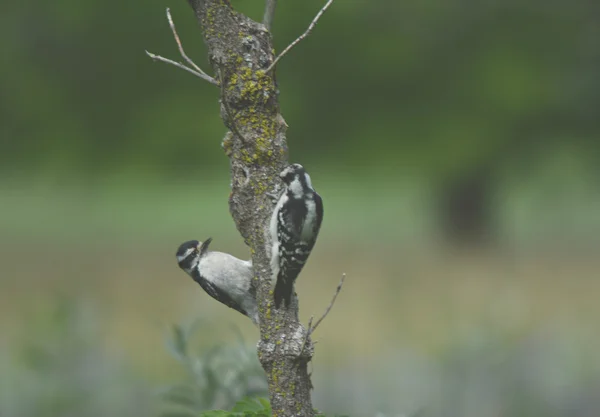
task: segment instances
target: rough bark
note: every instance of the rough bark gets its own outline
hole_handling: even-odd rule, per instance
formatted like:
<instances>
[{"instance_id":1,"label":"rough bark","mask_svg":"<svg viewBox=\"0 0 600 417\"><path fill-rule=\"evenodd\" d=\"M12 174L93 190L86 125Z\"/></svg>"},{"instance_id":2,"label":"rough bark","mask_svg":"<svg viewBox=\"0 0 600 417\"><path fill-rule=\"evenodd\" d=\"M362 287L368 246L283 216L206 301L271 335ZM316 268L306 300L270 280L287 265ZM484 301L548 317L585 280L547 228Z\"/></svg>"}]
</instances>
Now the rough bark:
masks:
<instances>
[{"instance_id":1,"label":"rough bark","mask_svg":"<svg viewBox=\"0 0 600 417\"><path fill-rule=\"evenodd\" d=\"M278 173L287 165L286 123L280 113L277 86L274 71L265 72L275 58L271 34L264 26L233 10L228 0L188 0L200 24L216 78L221 84L221 117L229 130L224 139L222 145L231 163L231 192L229 200L230 211L238 230L250 248L255 274L254 283L260 308L260 340L258 344L258 356L267 376L273 416L313 416L310 378L307 372L307 363L312 359L313 347L310 337L303 350L307 330L298 322L298 303L296 297L289 309L275 310L273 303L270 263L268 225L275 203L274 196L282 187Z\"/></svg>"}]
</instances>

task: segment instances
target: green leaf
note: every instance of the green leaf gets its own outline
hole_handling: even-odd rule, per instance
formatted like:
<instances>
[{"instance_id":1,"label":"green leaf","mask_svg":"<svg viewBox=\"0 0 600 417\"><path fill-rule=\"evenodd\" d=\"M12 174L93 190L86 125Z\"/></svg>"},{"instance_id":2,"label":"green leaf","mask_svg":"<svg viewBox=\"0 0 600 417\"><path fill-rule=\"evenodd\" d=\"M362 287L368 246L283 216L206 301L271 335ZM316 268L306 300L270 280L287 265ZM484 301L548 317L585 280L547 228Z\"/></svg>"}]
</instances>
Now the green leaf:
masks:
<instances>
[{"instance_id":1,"label":"green leaf","mask_svg":"<svg viewBox=\"0 0 600 417\"><path fill-rule=\"evenodd\" d=\"M212 411L207 411L200 414L200 417L234 417L236 416L232 413L228 411L220 410L210 410Z\"/></svg>"},{"instance_id":2,"label":"green leaf","mask_svg":"<svg viewBox=\"0 0 600 417\"><path fill-rule=\"evenodd\" d=\"M206 364L202 370L202 375L205 381L206 381L206 385L203 390L202 396L205 404L213 404L218 392L226 391L226 387L222 386L217 373L213 370L209 368L209 364L208 360Z\"/></svg>"},{"instance_id":3,"label":"green leaf","mask_svg":"<svg viewBox=\"0 0 600 417\"><path fill-rule=\"evenodd\" d=\"M176 411L166 411L161 413L159 417L196 417L198 413L190 410L189 411L183 410L178 410Z\"/></svg>"},{"instance_id":4,"label":"green leaf","mask_svg":"<svg viewBox=\"0 0 600 417\"><path fill-rule=\"evenodd\" d=\"M242 412L246 412L250 411L257 412L264 411L264 408L260 401L253 398L247 397L239 401L238 401L232 409L232 411Z\"/></svg>"},{"instance_id":5,"label":"green leaf","mask_svg":"<svg viewBox=\"0 0 600 417\"><path fill-rule=\"evenodd\" d=\"M168 402L183 406L189 407L193 407L197 405L197 403L194 390L190 387L185 385L176 385L169 388L161 395L164 400Z\"/></svg>"},{"instance_id":6,"label":"green leaf","mask_svg":"<svg viewBox=\"0 0 600 417\"><path fill-rule=\"evenodd\" d=\"M260 397L262 398L258 398L258 400L261 404L262 405L264 410L271 412L271 409L270 402L268 399L264 398Z\"/></svg>"},{"instance_id":7,"label":"green leaf","mask_svg":"<svg viewBox=\"0 0 600 417\"><path fill-rule=\"evenodd\" d=\"M244 417L271 417L271 409L269 401L264 398L255 398L247 397L237 402L232 411L241 413L235 415L240 415Z\"/></svg>"},{"instance_id":8,"label":"green leaf","mask_svg":"<svg viewBox=\"0 0 600 417\"><path fill-rule=\"evenodd\" d=\"M182 359L187 357L187 338L186 333L182 327L174 323L172 330L172 338L168 340L168 345L169 349L174 356L178 359Z\"/></svg>"}]
</instances>

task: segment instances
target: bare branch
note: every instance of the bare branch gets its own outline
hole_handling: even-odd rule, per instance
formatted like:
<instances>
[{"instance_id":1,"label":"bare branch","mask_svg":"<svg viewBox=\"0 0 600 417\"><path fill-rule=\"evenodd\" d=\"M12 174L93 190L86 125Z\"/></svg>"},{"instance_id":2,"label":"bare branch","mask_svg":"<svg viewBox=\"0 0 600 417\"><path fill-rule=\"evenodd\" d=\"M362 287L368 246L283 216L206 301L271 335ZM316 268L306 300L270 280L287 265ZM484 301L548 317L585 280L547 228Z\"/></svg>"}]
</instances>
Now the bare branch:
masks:
<instances>
[{"instance_id":1,"label":"bare branch","mask_svg":"<svg viewBox=\"0 0 600 417\"><path fill-rule=\"evenodd\" d=\"M177 44L180 53L187 63L193 67L193 69L186 66L185 65L158 55L153 54L147 51L146 54L155 61L159 61L164 62L185 70L214 85L219 85L219 83L213 78L207 74L188 57L183 49L182 44L176 30L176 29L168 7L166 11L167 18L175 40Z\"/></svg>"},{"instance_id":2,"label":"bare branch","mask_svg":"<svg viewBox=\"0 0 600 417\"><path fill-rule=\"evenodd\" d=\"M270 31L271 29L274 16L277 3L277 0L266 0L265 12L264 14L263 23L266 28Z\"/></svg>"},{"instance_id":3,"label":"bare branch","mask_svg":"<svg viewBox=\"0 0 600 417\"><path fill-rule=\"evenodd\" d=\"M266 72L270 72L281 58L287 53L296 45L310 34L310 33L314 28L316 24L323 14L329 7L333 2L333 0L328 0L326 4L320 10L315 17L305 32L283 50L275 59L271 65L267 68Z\"/></svg>"},{"instance_id":4,"label":"bare branch","mask_svg":"<svg viewBox=\"0 0 600 417\"><path fill-rule=\"evenodd\" d=\"M346 273L343 273L340 281L338 285L335 293L330 303L325 312L312 328L311 328L309 324L309 333L311 333L312 334L323 320L328 315L332 308L339 294L340 293L346 277Z\"/></svg>"},{"instance_id":5,"label":"bare branch","mask_svg":"<svg viewBox=\"0 0 600 417\"><path fill-rule=\"evenodd\" d=\"M177 62L149 52L150 51L145 51L148 56L155 61L158 61L173 65L179 68L189 72L200 78L204 79L206 81L210 82L210 83L218 86L218 83L213 78L202 73L199 73L192 69L182 64Z\"/></svg>"},{"instance_id":6,"label":"bare branch","mask_svg":"<svg viewBox=\"0 0 600 417\"><path fill-rule=\"evenodd\" d=\"M344 272L340 281L338 285L335 293L329 305L324 313L318 321L312 327L314 316L310 317L307 328L307 333L305 337L304 342L300 351L301 354L305 348L309 338L319 325L325 318L331 310L339 294L340 293L346 277ZM317 343L316 340L313 345Z\"/></svg>"},{"instance_id":7,"label":"bare branch","mask_svg":"<svg viewBox=\"0 0 600 417\"><path fill-rule=\"evenodd\" d=\"M166 13L169 24L181 55L197 72L209 76L203 72L186 54L182 46L182 44L176 30L169 8L166 8Z\"/></svg>"}]
</instances>

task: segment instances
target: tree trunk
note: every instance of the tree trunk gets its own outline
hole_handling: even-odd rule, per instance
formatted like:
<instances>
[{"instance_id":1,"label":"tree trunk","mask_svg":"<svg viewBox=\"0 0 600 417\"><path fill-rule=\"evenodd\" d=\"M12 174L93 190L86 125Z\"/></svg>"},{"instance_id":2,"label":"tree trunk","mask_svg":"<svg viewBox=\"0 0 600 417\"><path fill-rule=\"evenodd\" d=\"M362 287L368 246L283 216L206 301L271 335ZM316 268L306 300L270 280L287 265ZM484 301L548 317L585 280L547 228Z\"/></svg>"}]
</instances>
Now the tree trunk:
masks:
<instances>
[{"instance_id":1,"label":"tree trunk","mask_svg":"<svg viewBox=\"0 0 600 417\"><path fill-rule=\"evenodd\" d=\"M233 10L229 0L188 0L201 26L211 62L221 89L221 117L229 130L222 145L231 162L231 182L232 190L229 201L230 212L240 233L251 250L261 320L258 356L267 376L273 416L313 416L310 378L307 372L307 363L312 359L313 347L310 338L304 347L307 331L298 321L298 303L296 298L288 309L275 310L273 303L270 263L270 239L268 233L268 225L275 201L268 193L275 194L277 189L282 189L279 173L287 165L286 124L280 113L274 70L268 73L264 70L275 60L271 34L264 26Z\"/></svg>"},{"instance_id":2,"label":"tree trunk","mask_svg":"<svg viewBox=\"0 0 600 417\"><path fill-rule=\"evenodd\" d=\"M486 166L476 168L443 182L438 193L438 213L441 229L446 242L453 244L479 245L493 242L494 236L491 199L494 186L491 169Z\"/></svg>"}]
</instances>

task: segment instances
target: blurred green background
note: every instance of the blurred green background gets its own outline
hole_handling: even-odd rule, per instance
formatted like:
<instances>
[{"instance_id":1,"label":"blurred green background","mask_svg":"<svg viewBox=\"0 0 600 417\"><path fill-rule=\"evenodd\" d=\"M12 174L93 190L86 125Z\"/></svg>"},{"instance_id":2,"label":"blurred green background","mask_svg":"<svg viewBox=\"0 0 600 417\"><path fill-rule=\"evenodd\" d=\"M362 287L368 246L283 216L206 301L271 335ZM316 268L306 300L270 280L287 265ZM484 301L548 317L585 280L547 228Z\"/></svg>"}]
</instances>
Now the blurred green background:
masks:
<instances>
[{"instance_id":1,"label":"blurred green background","mask_svg":"<svg viewBox=\"0 0 600 417\"><path fill-rule=\"evenodd\" d=\"M326 411L361 415L472 417L553 416L600 416L600 302L600 114L600 4L591 1L337 0L310 35L277 65L282 111L287 122L291 161L305 165L325 203L326 215L319 242L297 285L303 321L324 311L343 271L349 276L334 310L318 331L313 373L315 406ZM139 2L62 0L50 3L4 2L0 16L0 379L0 416L146 416L160 413L162 388L194 379L200 397L208 391L164 347L173 322L189 324L201 318L192 338L194 354L211 364L214 346L238 346L237 326L251 352L259 335L247 319L218 305L177 268L173 253L183 240L214 238L213 249L250 257L228 215L229 174L227 160L219 146L226 129L218 117L218 89L174 67L150 61L143 50L179 59L164 13L169 6L188 55L208 71L206 53L194 16L184 0ZM273 30L278 51L301 34L325 1L280 1ZM261 0L231 0L236 8L259 20L264 6ZM198 400L197 407L228 403L211 397ZM229 366L214 372L223 377Z\"/></svg>"}]
</instances>

